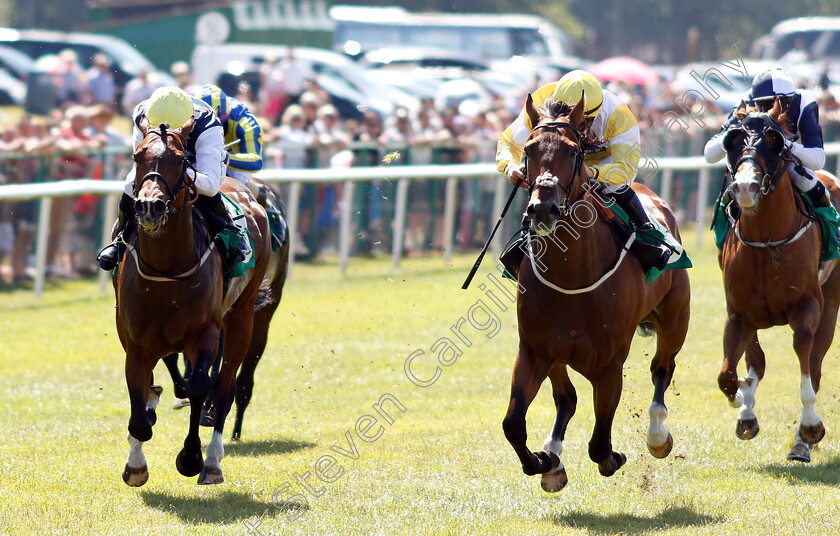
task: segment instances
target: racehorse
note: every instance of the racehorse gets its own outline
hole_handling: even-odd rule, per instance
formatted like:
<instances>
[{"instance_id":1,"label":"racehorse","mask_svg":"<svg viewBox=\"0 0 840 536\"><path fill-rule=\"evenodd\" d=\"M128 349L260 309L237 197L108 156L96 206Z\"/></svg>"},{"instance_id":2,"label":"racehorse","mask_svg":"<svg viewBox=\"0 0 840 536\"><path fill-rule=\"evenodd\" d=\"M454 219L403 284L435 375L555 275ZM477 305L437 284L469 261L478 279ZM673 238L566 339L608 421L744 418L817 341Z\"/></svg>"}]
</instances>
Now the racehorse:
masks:
<instances>
[{"instance_id":1,"label":"racehorse","mask_svg":"<svg viewBox=\"0 0 840 536\"><path fill-rule=\"evenodd\" d=\"M727 188L740 210L735 226L727 235L719 256L726 298L727 316L723 336L724 359L717 383L733 407L740 407L736 428L737 437L750 440L760 431L754 410L756 389L765 372L765 356L759 344L756 330L778 325L789 325L793 331L793 346L800 365L800 398L802 405L800 424L788 459L810 462L810 446L823 439L825 428L815 410L816 394L819 389L822 361L833 339L840 297L840 276L835 269L836 259L820 264L821 238L820 227L801 205L802 199L796 196L786 168L784 125L788 122L778 100L768 114L741 107L738 112L739 121L724 137L728 168L733 180ZM838 206L840 185L835 177L819 170L816 175L830 193L834 205ZM746 351L747 375L739 379L736 366Z\"/></svg>"},{"instance_id":2,"label":"racehorse","mask_svg":"<svg viewBox=\"0 0 840 536\"><path fill-rule=\"evenodd\" d=\"M635 331L640 324L655 330L658 345L650 367L655 391L649 411L648 447L653 456L664 459L670 452L674 441L664 421L668 413L663 398L675 369L675 357L683 345L689 322L690 283L685 269L667 270L651 283L645 283L645 274L636 256L624 254L629 246L613 237L610 226L596 215L604 206L596 207L581 172L584 151L581 132L585 104L583 98L573 107L550 99L537 111L529 94L524 107L534 128L524 148L530 197L526 212L531 219L531 230L541 236L530 238L530 254L524 257L519 274L517 301L520 346L513 371L510 403L503 424L505 435L518 455L526 475L542 474L542 489L556 493L568 482L560 457L567 426L576 409L577 396L568 374L567 366L583 375L593 385L595 422L588 453L603 476L611 476L626 462L625 454L612 450L611 425L622 392L622 371ZM533 452L527 447L526 412L546 377L550 378L557 412L554 424L541 452ZM648 189L635 183L633 187L655 217L679 240L675 217L668 206ZM563 242L571 236L576 240L567 246Z\"/></svg>"},{"instance_id":3,"label":"racehorse","mask_svg":"<svg viewBox=\"0 0 840 536\"><path fill-rule=\"evenodd\" d=\"M187 170L190 165L185 142L195 124L192 119L178 129L169 129L165 124L153 130L145 119L139 127L144 138L135 151L136 175L134 186L136 217L133 223L138 228L114 279L117 305L116 320L118 334L126 353L125 372L131 407L127 436L131 449L122 479L130 486L142 486L149 476L141 445L150 439L161 388L151 385L154 365L162 357L173 352L183 352L191 362L192 372L186 384L191 406L189 432L176 459L176 468L185 476L199 475L198 484L214 484L224 481L220 461L224 454L222 435L225 418L233 400L236 371L243 360L250 344L257 301L269 263L270 241L266 213L243 184L231 179L225 180L221 191L238 202L243 211L252 240L254 264L243 276L232 279L225 292L223 288L222 259L204 225L200 224L191 206L199 194ZM223 361L215 389L220 411L203 460L199 435L200 410L211 386L208 370L218 353L219 336L224 327Z\"/></svg>"},{"instance_id":4,"label":"racehorse","mask_svg":"<svg viewBox=\"0 0 840 536\"><path fill-rule=\"evenodd\" d=\"M232 436L233 440L240 440L244 414L252 397L255 369L265 349L270 321L280 302L287 273L289 253L289 243L287 239L279 249L271 252L269 265L264 279L268 284L270 294L254 316L254 326L250 344L236 380L236 413ZM181 399L186 398L186 382L178 368L177 362L178 354L174 353L162 358L175 385L176 398ZM251 182L267 195L272 206L278 208L285 218L285 213L280 193L268 183L252 177ZM205 402L201 424L214 425L216 412L212 407L212 403L216 398L212 390Z\"/></svg>"}]
</instances>

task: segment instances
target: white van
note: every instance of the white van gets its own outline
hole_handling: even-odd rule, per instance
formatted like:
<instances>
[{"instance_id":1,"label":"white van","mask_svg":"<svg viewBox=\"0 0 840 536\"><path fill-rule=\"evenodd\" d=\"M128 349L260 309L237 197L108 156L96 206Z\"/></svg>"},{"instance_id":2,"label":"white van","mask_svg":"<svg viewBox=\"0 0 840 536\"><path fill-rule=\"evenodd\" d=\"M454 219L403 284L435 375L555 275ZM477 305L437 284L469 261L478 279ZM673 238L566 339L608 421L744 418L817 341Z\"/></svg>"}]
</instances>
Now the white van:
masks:
<instances>
[{"instance_id":1,"label":"white van","mask_svg":"<svg viewBox=\"0 0 840 536\"><path fill-rule=\"evenodd\" d=\"M333 37L333 49L353 54L377 48L402 46L423 47L445 47L449 50L481 58L486 61L507 60L514 56L540 56L558 59L570 54L570 41L567 35L543 18L535 15L511 14L444 13L437 12L411 13L400 7L370 7L337 5L329 8L329 16L336 22Z\"/></svg>"},{"instance_id":2,"label":"white van","mask_svg":"<svg viewBox=\"0 0 840 536\"><path fill-rule=\"evenodd\" d=\"M763 59L781 59L791 53L802 53L805 61L821 61L840 62L840 17L803 17L781 21L772 28L769 34L758 39L753 45L751 55L756 58Z\"/></svg>"}]
</instances>

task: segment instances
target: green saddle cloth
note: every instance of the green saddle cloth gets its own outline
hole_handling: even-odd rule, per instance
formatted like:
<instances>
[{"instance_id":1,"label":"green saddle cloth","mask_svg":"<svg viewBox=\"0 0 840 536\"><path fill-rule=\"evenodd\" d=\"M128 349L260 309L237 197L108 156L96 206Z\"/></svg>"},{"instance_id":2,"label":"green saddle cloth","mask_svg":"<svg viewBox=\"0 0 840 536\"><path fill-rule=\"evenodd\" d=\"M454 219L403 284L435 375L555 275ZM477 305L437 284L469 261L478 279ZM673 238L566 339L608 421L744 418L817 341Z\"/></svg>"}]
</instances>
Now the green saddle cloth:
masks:
<instances>
[{"instance_id":1,"label":"green saddle cloth","mask_svg":"<svg viewBox=\"0 0 840 536\"><path fill-rule=\"evenodd\" d=\"M243 235L249 241L249 252L245 259L236 264L231 270L231 277L238 277L244 275L246 270L254 267L255 263L254 254L254 244L247 225L247 221L243 211L239 204L224 193L220 193L226 208L233 222L239 230L239 234L231 229L225 229L216 236L224 244L224 249L223 254L228 258L231 254L231 252L236 251Z\"/></svg>"},{"instance_id":2,"label":"green saddle cloth","mask_svg":"<svg viewBox=\"0 0 840 536\"><path fill-rule=\"evenodd\" d=\"M822 233L822 245L820 255L820 263L840 257L840 241L837 236L837 230L840 223L840 216L834 206L820 207L815 207L809 197L799 190L800 198L812 209L820 225ZM732 225L732 220L729 214L729 206L735 201L731 200L727 201L720 196L716 201L712 226L717 248L721 250Z\"/></svg>"},{"instance_id":3,"label":"green saddle cloth","mask_svg":"<svg viewBox=\"0 0 840 536\"><path fill-rule=\"evenodd\" d=\"M644 208L654 228L648 230L636 231L636 239L644 243L656 246L663 244L671 250L672 254L667 264L662 270L652 267L645 273L645 281L650 282L655 280L665 271L673 269L690 269L693 265L686 251L666 227L665 227ZM625 225L628 229L632 229L632 225L625 211L619 207L617 203L604 200L604 202Z\"/></svg>"}]
</instances>

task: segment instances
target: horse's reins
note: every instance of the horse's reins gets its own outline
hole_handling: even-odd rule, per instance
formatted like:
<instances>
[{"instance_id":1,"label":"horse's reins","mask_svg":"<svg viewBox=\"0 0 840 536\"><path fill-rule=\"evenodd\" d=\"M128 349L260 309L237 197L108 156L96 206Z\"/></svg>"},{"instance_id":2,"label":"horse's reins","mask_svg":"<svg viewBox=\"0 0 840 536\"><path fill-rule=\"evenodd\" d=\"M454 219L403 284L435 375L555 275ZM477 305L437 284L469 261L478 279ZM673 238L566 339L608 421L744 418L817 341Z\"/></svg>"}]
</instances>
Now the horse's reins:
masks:
<instances>
[{"instance_id":1,"label":"horse's reins","mask_svg":"<svg viewBox=\"0 0 840 536\"><path fill-rule=\"evenodd\" d=\"M735 172L744 162L751 161L757 166L762 174L762 178L759 182L759 188L763 197L774 191L784 169L780 162L788 160L779 154L780 159L772 173L757 156L758 151L757 144L764 132L754 134L748 138L743 152L733 166L727 157L727 167L730 174L733 178L733 182L726 188L724 194L730 193L734 182ZM809 221L797 231L794 235L780 240L764 242L748 241L741 236L738 226L739 219L732 216L730 207L728 204L724 212L732 228L737 239L744 245L761 249L770 249L782 247L795 241L802 237L809 228L813 222L813 218L805 214Z\"/></svg>"},{"instance_id":2,"label":"horse's reins","mask_svg":"<svg viewBox=\"0 0 840 536\"><path fill-rule=\"evenodd\" d=\"M163 186L169 196L167 200L161 225L166 224L169 214L178 213L186 206L190 206L198 199L198 193L194 179L189 177L185 170L192 169L195 174L196 169L186 156L182 159L180 175L175 187L171 189L163 176L159 171L160 159L156 160L154 170L147 173L135 184L133 195L136 199L143 184L147 181L152 181L159 186ZM201 268L215 248L215 241L211 240L208 247L195 265L185 272L175 275L164 274L154 269L142 259L140 252L133 245L121 240L127 251L134 258L138 274L145 279L160 282L167 282L183 280L193 275ZM185 186L193 193L192 198L187 200L181 205L176 207L173 201ZM167 132L177 134L181 139L186 150L187 141L181 132L174 130L167 130L163 127L159 130L150 130L146 133L146 137L153 132L159 133L162 139ZM149 274L143 271L142 265L156 275Z\"/></svg>"},{"instance_id":3,"label":"horse's reins","mask_svg":"<svg viewBox=\"0 0 840 536\"><path fill-rule=\"evenodd\" d=\"M567 194L560 208L563 214L567 215L571 213L576 203L568 204L569 199L581 170L584 158L584 153L581 142L582 136L579 130L572 123L557 121L551 121L536 125L533 130L552 127L565 127L570 129L574 132L578 146L578 151L575 156L575 163L571 178L568 186L561 183L558 178L549 172L545 172L536 178L533 184L529 184L530 189L541 186L550 187L561 186ZM541 274L535 263L534 254L531 248L531 233L528 233L526 239L532 270L538 280L546 286L561 293L569 295L586 293L596 289L616 272L636 238L636 232L634 231L623 246L620 254L614 266L591 285L575 289L564 289L547 280Z\"/></svg>"}]
</instances>

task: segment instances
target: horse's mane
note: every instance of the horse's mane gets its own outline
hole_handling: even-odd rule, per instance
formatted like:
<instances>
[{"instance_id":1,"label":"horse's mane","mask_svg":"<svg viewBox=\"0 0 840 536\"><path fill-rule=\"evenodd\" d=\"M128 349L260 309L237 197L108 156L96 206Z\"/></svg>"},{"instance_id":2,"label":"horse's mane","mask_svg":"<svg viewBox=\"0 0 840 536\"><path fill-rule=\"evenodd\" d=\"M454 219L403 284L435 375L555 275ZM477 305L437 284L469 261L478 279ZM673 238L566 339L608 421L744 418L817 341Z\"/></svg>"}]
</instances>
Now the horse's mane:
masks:
<instances>
[{"instance_id":1,"label":"horse's mane","mask_svg":"<svg viewBox=\"0 0 840 536\"><path fill-rule=\"evenodd\" d=\"M567 119L572 110L572 106L565 102L556 100L551 96L538 107L537 111L541 119L546 119L550 121L555 121L561 119ZM585 153L588 148L593 148L596 152L603 149L605 142L604 138L597 136L590 128L581 141Z\"/></svg>"}]
</instances>

